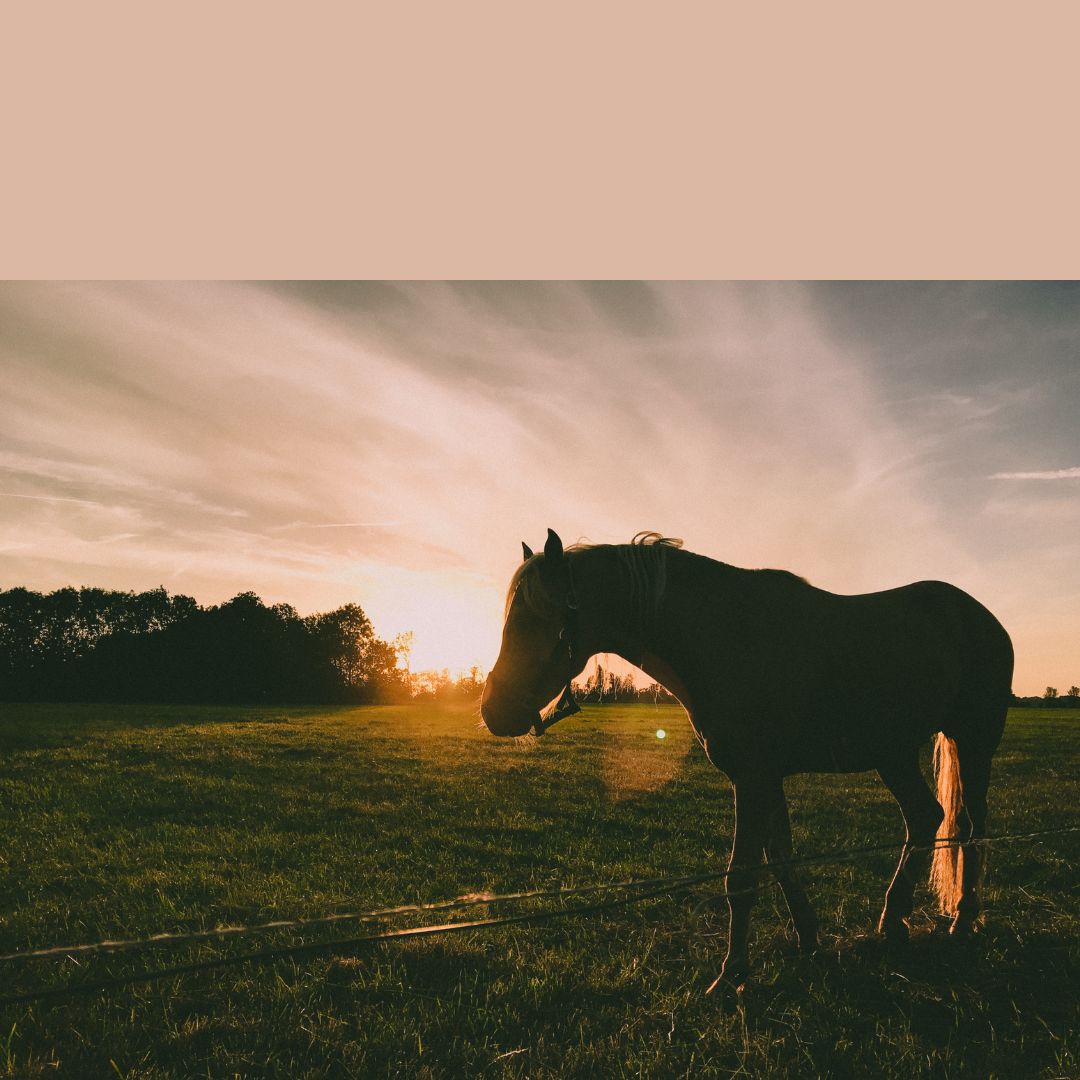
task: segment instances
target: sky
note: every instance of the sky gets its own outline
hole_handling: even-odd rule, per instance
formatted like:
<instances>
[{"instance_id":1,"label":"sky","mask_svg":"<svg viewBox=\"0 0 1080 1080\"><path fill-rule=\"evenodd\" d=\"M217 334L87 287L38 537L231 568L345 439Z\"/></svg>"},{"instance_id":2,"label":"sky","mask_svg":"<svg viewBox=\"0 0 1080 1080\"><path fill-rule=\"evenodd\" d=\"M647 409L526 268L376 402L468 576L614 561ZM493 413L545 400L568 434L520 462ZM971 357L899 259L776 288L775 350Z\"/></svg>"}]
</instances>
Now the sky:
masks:
<instances>
[{"instance_id":1,"label":"sky","mask_svg":"<svg viewBox=\"0 0 1080 1080\"><path fill-rule=\"evenodd\" d=\"M995 612L1017 646L1016 693L1080 684L1080 286L1070 283L156 283L0 283L0 589L94 586L137 591L162 585L212 605L247 589L306 614L358 602L385 640L413 631L412 669L490 667L498 653L505 588L526 542L538 549L552 526L565 541L624 542L643 529L681 538L689 549L739 566L786 568L835 593L867 592L925 579L950 580Z\"/></svg>"}]
</instances>

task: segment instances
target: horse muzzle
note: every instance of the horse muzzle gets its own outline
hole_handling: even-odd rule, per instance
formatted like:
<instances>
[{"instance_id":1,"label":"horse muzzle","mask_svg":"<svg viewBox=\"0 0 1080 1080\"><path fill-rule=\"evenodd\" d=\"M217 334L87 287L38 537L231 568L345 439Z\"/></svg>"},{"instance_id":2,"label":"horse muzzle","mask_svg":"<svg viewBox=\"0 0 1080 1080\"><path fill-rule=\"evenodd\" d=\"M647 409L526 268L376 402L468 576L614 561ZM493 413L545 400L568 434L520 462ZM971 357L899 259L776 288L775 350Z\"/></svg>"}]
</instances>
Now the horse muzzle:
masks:
<instances>
[{"instance_id":1,"label":"horse muzzle","mask_svg":"<svg viewBox=\"0 0 1080 1080\"><path fill-rule=\"evenodd\" d=\"M489 731L494 735L502 737L517 737L527 734L536 725L541 723L540 712L516 700L488 675L481 698L481 716Z\"/></svg>"}]
</instances>

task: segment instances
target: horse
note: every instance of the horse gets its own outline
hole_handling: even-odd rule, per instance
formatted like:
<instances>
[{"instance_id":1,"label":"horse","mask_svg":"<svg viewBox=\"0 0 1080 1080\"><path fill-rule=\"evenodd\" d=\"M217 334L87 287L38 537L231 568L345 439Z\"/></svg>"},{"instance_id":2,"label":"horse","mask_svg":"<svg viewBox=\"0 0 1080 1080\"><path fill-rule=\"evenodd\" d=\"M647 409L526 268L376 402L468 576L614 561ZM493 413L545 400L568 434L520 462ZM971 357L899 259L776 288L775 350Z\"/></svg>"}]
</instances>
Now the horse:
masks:
<instances>
[{"instance_id":1,"label":"horse","mask_svg":"<svg viewBox=\"0 0 1080 1080\"><path fill-rule=\"evenodd\" d=\"M739 988L750 975L748 928L763 856L771 864L790 911L800 948L810 953L817 948L818 924L813 908L790 863L794 850L783 779L794 774L876 771L903 811L907 838L878 923L888 945L907 942L914 899L914 869L920 876L933 849L931 880L953 936L971 935L980 919L987 798L992 758L1001 740L1011 694L1013 651L1009 635L990 611L960 589L941 581L922 581L889 590L857 595L832 594L785 570L739 568L684 550L681 541L641 532L628 544L564 544L550 528L542 553L528 547L507 591L501 650L481 693L481 719L495 736L540 735L557 720L576 710L569 685L595 653L615 653L640 668L680 700L709 759L734 787L736 824L727 876L730 925L727 951L717 983ZM936 798L918 764L920 747L935 734Z\"/></svg>"}]
</instances>

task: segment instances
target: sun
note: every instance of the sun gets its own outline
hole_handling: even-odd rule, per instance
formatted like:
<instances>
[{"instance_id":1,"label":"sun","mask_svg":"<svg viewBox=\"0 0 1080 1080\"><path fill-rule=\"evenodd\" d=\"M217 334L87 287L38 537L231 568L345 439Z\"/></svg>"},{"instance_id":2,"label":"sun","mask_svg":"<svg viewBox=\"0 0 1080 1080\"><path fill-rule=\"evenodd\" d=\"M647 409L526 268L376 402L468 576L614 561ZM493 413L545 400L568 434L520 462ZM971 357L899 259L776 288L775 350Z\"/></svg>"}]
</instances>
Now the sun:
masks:
<instances>
[{"instance_id":1,"label":"sun","mask_svg":"<svg viewBox=\"0 0 1080 1080\"><path fill-rule=\"evenodd\" d=\"M426 587L405 590L378 598L372 605L372 620L380 637L391 642L397 635L412 632L414 639L408 662L412 671L448 669L452 672L467 671L478 664L485 672L494 664L500 648L502 620L499 598L494 589L461 588L458 582L451 581L425 583Z\"/></svg>"}]
</instances>

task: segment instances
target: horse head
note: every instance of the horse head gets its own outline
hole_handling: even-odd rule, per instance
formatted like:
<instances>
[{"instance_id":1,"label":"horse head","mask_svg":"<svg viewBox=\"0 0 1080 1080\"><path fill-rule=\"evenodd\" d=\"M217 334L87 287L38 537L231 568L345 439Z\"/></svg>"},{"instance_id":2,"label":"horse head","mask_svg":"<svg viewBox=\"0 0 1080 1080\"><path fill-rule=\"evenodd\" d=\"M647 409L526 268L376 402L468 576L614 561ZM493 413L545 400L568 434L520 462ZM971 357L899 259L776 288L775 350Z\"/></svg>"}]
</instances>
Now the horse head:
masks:
<instances>
[{"instance_id":1,"label":"horse head","mask_svg":"<svg viewBox=\"0 0 1080 1080\"><path fill-rule=\"evenodd\" d=\"M497 736L521 736L533 729L539 735L555 720L578 710L568 692L570 680L581 671L585 660L574 655L573 628L578 602L568 559L559 536L550 528L543 553L535 555L523 542L524 562L511 582L500 654L486 681L481 699L481 716L488 729ZM542 710L562 693L564 702L553 717L543 718Z\"/></svg>"}]
</instances>

